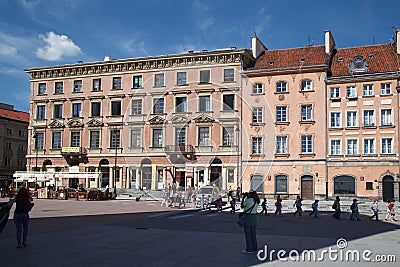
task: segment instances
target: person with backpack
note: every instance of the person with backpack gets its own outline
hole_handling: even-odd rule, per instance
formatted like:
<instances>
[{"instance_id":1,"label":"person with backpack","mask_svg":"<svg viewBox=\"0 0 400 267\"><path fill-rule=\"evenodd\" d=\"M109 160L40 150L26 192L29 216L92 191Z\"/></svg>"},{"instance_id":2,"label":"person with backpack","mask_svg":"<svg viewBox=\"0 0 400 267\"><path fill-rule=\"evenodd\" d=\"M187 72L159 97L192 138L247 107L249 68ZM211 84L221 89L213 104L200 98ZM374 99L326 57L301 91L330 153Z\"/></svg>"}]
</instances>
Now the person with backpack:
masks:
<instances>
[{"instance_id":1,"label":"person with backpack","mask_svg":"<svg viewBox=\"0 0 400 267\"><path fill-rule=\"evenodd\" d=\"M313 204L312 205L312 211L309 215L310 218L314 213L315 218L319 218L319 214L318 207L319 200L315 200Z\"/></svg>"},{"instance_id":2,"label":"person with backpack","mask_svg":"<svg viewBox=\"0 0 400 267\"><path fill-rule=\"evenodd\" d=\"M270 216L267 214L267 202L266 198L264 198L262 204L261 202L262 212L261 210L260 215L264 215L263 214L266 216Z\"/></svg>"},{"instance_id":3,"label":"person with backpack","mask_svg":"<svg viewBox=\"0 0 400 267\"><path fill-rule=\"evenodd\" d=\"M302 215L302 198L299 197L301 196L297 196L297 197L294 204L292 205L296 207L296 211L295 211L294 215L295 217L297 213L298 214L300 218Z\"/></svg>"},{"instance_id":4,"label":"person with backpack","mask_svg":"<svg viewBox=\"0 0 400 267\"><path fill-rule=\"evenodd\" d=\"M275 203L276 210L275 211L274 216L278 214L282 217L283 216L282 213L282 200L279 194L278 193L277 199Z\"/></svg>"},{"instance_id":5,"label":"person with backpack","mask_svg":"<svg viewBox=\"0 0 400 267\"><path fill-rule=\"evenodd\" d=\"M242 203L241 206L243 209L243 215L245 220L244 227L245 236L246 244L246 249L241 252L244 253L255 253L258 251L258 247L256 234L257 222L257 211L260 200L257 193L254 191L247 193L247 196Z\"/></svg>"},{"instance_id":6,"label":"person with backpack","mask_svg":"<svg viewBox=\"0 0 400 267\"><path fill-rule=\"evenodd\" d=\"M373 211L373 215L368 218L371 220L375 217L377 222L378 220L379 222L378 215L378 201L376 198L371 206L371 210Z\"/></svg>"},{"instance_id":7,"label":"person with backpack","mask_svg":"<svg viewBox=\"0 0 400 267\"><path fill-rule=\"evenodd\" d=\"M359 216L358 207L358 203L357 199L353 199L353 203L351 204L350 209L352 212L350 218L350 220L354 220L361 221L360 217Z\"/></svg>"},{"instance_id":8,"label":"person with backpack","mask_svg":"<svg viewBox=\"0 0 400 267\"><path fill-rule=\"evenodd\" d=\"M336 198L332 206L333 209L335 209L335 211L333 215L332 216L336 219L340 219L341 211L340 204L340 200L339 196L336 196Z\"/></svg>"}]
</instances>

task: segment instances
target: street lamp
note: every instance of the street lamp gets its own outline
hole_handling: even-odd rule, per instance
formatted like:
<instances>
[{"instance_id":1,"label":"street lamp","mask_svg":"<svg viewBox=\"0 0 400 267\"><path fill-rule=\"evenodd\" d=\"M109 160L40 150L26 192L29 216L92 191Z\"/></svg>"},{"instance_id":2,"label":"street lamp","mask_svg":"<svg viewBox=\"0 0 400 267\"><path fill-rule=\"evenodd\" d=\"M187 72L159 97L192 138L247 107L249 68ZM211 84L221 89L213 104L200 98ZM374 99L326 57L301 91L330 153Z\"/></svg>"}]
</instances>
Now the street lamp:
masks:
<instances>
[{"instance_id":1,"label":"street lamp","mask_svg":"<svg viewBox=\"0 0 400 267\"><path fill-rule=\"evenodd\" d=\"M114 165L114 185L113 185L115 197L117 197L116 183L117 173L117 153L118 149L117 138L117 129L114 129L112 132L113 137L114 141L115 150Z\"/></svg>"}]
</instances>

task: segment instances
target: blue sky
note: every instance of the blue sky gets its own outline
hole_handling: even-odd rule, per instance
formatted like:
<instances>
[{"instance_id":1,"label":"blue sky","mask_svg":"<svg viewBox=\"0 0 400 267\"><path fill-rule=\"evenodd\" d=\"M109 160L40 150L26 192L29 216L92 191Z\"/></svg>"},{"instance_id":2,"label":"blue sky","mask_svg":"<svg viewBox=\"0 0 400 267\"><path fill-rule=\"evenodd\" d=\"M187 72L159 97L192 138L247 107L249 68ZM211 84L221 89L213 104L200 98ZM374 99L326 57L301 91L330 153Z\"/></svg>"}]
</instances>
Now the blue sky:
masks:
<instances>
[{"instance_id":1,"label":"blue sky","mask_svg":"<svg viewBox=\"0 0 400 267\"><path fill-rule=\"evenodd\" d=\"M0 0L0 102L14 105L17 110L29 111L29 76L24 72L24 68L50 66L75 63L79 60L86 62L102 61L106 54L118 59L181 53L190 50L210 50L235 46L239 48L250 48L250 38L255 32L269 49L279 49L309 45L309 39L317 45L323 44L324 30L331 30L339 48L390 42L393 32L392 26L400 27L400 21L397 13L400 8L400 1L396 0L315 1L311 0L249 0L245 1L229 0L192 1L188 0L145 0L141 1L127 0Z\"/></svg>"}]
</instances>

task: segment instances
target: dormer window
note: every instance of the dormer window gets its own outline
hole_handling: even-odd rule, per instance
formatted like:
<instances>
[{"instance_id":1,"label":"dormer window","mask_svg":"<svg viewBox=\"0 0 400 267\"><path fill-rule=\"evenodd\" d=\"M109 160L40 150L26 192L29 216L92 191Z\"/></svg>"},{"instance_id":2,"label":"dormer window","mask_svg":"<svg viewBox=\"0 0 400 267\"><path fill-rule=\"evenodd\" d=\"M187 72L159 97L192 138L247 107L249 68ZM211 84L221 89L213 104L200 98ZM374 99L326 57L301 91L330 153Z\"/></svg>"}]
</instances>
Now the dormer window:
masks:
<instances>
[{"instance_id":1,"label":"dormer window","mask_svg":"<svg viewBox=\"0 0 400 267\"><path fill-rule=\"evenodd\" d=\"M368 70L368 65L364 56L360 55L358 55L352 59L349 64L349 72L367 72Z\"/></svg>"}]
</instances>

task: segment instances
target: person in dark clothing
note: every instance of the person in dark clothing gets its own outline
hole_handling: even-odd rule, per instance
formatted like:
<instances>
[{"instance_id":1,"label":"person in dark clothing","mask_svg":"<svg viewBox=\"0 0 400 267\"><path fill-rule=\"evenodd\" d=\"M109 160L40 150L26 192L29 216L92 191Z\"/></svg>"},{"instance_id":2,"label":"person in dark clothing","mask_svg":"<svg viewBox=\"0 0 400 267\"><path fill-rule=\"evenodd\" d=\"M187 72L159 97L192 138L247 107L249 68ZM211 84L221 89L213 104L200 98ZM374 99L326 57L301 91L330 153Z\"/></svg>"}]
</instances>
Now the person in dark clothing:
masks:
<instances>
[{"instance_id":1,"label":"person in dark clothing","mask_svg":"<svg viewBox=\"0 0 400 267\"><path fill-rule=\"evenodd\" d=\"M336 219L340 219L341 211L340 202L340 198L337 196L335 201L334 202L332 206L333 209L335 209L335 213L332 216Z\"/></svg>"},{"instance_id":2,"label":"person in dark clothing","mask_svg":"<svg viewBox=\"0 0 400 267\"><path fill-rule=\"evenodd\" d=\"M19 249L28 246L27 239L28 234L29 218L29 213L33 207L34 203L32 203L33 199L29 195L29 191L25 187L21 187L15 199L16 207L14 213L14 222L16 226L16 230L17 248ZM22 239L21 237L22 234Z\"/></svg>"}]
</instances>

